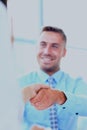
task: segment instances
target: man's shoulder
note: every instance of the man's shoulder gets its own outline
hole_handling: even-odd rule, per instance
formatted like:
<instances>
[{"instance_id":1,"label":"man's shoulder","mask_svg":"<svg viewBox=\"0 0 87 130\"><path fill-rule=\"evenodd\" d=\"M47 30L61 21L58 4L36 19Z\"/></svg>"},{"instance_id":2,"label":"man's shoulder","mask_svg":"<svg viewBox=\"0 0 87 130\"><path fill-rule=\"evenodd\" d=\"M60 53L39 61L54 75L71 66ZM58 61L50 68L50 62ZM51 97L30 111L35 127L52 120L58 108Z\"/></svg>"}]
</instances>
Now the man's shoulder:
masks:
<instances>
[{"instance_id":1,"label":"man's shoulder","mask_svg":"<svg viewBox=\"0 0 87 130\"><path fill-rule=\"evenodd\" d=\"M68 82L75 83L82 82L83 80L84 79L80 76L78 76L71 74L70 74L66 72L62 71L62 77L61 75L63 81L64 79L68 84Z\"/></svg>"},{"instance_id":2,"label":"man's shoulder","mask_svg":"<svg viewBox=\"0 0 87 130\"><path fill-rule=\"evenodd\" d=\"M74 86L78 86L82 85L83 86L87 86L87 83L82 76L76 75L71 75L68 73L64 72L63 74L63 78L61 79L64 79L65 83L68 85L73 87ZM62 81L63 81L64 80L62 80Z\"/></svg>"},{"instance_id":3,"label":"man's shoulder","mask_svg":"<svg viewBox=\"0 0 87 130\"><path fill-rule=\"evenodd\" d=\"M39 73L36 71L33 71L29 72L23 75L23 77L28 77L35 76Z\"/></svg>"},{"instance_id":4,"label":"man's shoulder","mask_svg":"<svg viewBox=\"0 0 87 130\"><path fill-rule=\"evenodd\" d=\"M22 87L29 86L27 85L32 84L36 82L38 77L38 72L32 72L25 74L19 77L18 80L19 85Z\"/></svg>"}]
</instances>

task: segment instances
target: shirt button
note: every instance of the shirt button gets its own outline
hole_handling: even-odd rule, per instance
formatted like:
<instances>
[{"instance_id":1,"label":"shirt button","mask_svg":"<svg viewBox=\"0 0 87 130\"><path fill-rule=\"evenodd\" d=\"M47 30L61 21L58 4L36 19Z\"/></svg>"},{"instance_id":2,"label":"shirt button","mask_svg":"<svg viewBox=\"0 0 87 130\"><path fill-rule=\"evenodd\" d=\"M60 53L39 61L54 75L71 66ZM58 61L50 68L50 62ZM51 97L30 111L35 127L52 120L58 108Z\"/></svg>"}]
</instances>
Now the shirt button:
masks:
<instances>
[{"instance_id":1,"label":"shirt button","mask_svg":"<svg viewBox=\"0 0 87 130\"><path fill-rule=\"evenodd\" d=\"M66 107L63 107L64 110Z\"/></svg>"},{"instance_id":2,"label":"shirt button","mask_svg":"<svg viewBox=\"0 0 87 130\"><path fill-rule=\"evenodd\" d=\"M77 115L78 115L78 113L74 113Z\"/></svg>"}]
</instances>

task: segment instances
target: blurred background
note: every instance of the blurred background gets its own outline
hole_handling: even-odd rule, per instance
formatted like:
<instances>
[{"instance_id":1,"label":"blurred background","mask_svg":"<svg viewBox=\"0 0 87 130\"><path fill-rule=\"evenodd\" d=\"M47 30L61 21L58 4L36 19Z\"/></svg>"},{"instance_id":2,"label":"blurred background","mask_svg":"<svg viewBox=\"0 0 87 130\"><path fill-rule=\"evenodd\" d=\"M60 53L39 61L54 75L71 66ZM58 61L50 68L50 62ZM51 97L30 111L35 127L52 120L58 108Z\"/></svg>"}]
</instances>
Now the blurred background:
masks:
<instances>
[{"instance_id":1,"label":"blurred background","mask_svg":"<svg viewBox=\"0 0 87 130\"><path fill-rule=\"evenodd\" d=\"M38 65L35 57L36 49L36 45L37 39L39 35L41 27L47 25L51 25L56 26L63 29L66 34L68 39L67 44L67 53L66 57L62 60L61 69L72 75L70 76L77 77L77 76L82 77L87 83L87 68L86 70L87 64L87 35L87 30L86 26L87 22L87 14L86 16L87 8L87 4L86 0L82 1L76 0L65 0L67 1L60 0L56 0L52 1L48 0L8 0L8 12L9 20L11 23L11 31L12 37L11 35L13 53L14 55L15 64L17 72L17 77L21 76L33 70L38 69ZM86 127L87 129L87 125L85 122ZM79 129L80 130L81 129L81 125Z\"/></svg>"}]
</instances>

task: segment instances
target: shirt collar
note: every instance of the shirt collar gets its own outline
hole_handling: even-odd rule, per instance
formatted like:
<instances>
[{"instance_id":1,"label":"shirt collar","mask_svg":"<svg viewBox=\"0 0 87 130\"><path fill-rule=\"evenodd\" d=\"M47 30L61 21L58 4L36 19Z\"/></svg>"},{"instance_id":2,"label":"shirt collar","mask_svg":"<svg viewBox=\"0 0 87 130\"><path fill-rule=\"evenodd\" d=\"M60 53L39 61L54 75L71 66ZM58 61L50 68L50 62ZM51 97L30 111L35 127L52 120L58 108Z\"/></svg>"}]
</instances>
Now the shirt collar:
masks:
<instances>
[{"instance_id":1,"label":"shirt collar","mask_svg":"<svg viewBox=\"0 0 87 130\"><path fill-rule=\"evenodd\" d=\"M55 80L57 84L61 79L64 72L60 70L59 70L53 74L52 76ZM46 81L49 77L50 76L43 71L42 70L38 70L38 74L41 80L41 81L46 82Z\"/></svg>"}]
</instances>

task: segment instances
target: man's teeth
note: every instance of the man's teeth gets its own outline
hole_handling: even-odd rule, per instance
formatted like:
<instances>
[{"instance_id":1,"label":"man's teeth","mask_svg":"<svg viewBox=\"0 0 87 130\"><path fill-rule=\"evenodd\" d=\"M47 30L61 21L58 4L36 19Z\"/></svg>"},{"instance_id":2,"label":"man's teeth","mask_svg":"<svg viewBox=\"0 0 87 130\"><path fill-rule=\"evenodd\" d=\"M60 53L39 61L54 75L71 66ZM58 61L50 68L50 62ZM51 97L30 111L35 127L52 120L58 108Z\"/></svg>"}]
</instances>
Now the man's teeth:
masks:
<instances>
[{"instance_id":1,"label":"man's teeth","mask_svg":"<svg viewBox=\"0 0 87 130\"><path fill-rule=\"evenodd\" d=\"M51 61L53 59L49 58L43 58L43 60L47 61Z\"/></svg>"},{"instance_id":2,"label":"man's teeth","mask_svg":"<svg viewBox=\"0 0 87 130\"><path fill-rule=\"evenodd\" d=\"M47 57L43 58L45 60L51 60L51 58L45 58Z\"/></svg>"}]
</instances>

